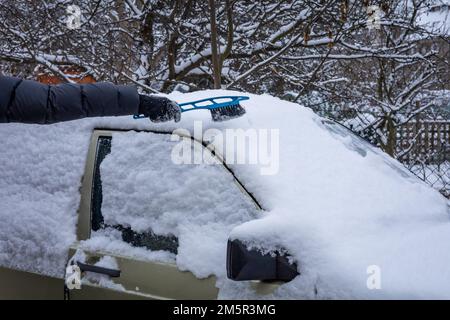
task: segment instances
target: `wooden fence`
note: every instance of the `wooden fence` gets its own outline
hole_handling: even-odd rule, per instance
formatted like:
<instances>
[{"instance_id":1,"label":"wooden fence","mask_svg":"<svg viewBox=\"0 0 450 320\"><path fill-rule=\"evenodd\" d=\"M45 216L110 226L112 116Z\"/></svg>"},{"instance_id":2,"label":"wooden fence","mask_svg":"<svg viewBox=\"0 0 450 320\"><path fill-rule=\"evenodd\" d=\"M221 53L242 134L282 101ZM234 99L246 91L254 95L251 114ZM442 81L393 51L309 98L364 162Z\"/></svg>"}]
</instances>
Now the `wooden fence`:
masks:
<instances>
[{"instance_id":1,"label":"wooden fence","mask_svg":"<svg viewBox=\"0 0 450 320\"><path fill-rule=\"evenodd\" d=\"M397 154L400 155L399 161L406 162L417 161L422 163L433 164L438 164L446 161L450 161L450 120L415 120L397 128Z\"/></svg>"}]
</instances>

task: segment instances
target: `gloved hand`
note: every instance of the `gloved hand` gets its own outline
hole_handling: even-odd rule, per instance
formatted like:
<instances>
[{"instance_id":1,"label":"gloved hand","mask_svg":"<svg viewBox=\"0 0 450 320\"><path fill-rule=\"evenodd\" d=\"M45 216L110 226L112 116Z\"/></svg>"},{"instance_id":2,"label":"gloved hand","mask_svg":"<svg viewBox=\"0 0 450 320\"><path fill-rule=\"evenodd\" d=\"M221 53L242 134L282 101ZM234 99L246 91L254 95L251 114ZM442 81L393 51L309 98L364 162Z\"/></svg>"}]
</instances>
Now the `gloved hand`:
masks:
<instances>
[{"instance_id":1,"label":"gloved hand","mask_svg":"<svg viewBox=\"0 0 450 320\"><path fill-rule=\"evenodd\" d=\"M173 119L177 122L179 122L181 118L181 109L178 104L168 98L155 96L139 95L140 100L139 103L139 114L143 114L144 116L149 117L152 122L164 122L169 121Z\"/></svg>"}]
</instances>

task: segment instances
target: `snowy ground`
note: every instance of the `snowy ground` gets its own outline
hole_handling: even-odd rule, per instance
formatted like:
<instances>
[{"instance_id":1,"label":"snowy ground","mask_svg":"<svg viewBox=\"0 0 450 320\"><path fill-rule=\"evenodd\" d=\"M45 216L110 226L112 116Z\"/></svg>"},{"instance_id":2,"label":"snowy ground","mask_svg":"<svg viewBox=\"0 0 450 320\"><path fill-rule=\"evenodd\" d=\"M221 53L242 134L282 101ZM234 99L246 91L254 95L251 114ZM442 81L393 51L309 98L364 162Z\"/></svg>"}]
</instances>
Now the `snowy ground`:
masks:
<instances>
[{"instance_id":1,"label":"snowy ground","mask_svg":"<svg viewBox=\"0 0 450 320\"><path fill-rule=\"evenodd\" d=\"M91 131L96 127L172 130L181 127L192 131L195 119L204 120L203 128L280 129L280 155L279 172L275 175L261 175L259 165L232 165L232 169L261 203L265 211L259 219L251 219L244 214L232 221L205 220L192 229L180 227L181 255L183 250L194 252L198 243L204 243L198 256L205 254L221 258L193 263L176 257L178 265L200 275L217 274L220 298L450 298L450 249L450 224L446 199L411 174L398 163L339 128L325 125L312 111L267 95L251 95L251 101L243 102L248 114L239 119L222 123L211 123L208 112L192 112L184 114L181 123L151 124L144 120L134 120L129 117L82 120L48 126L5 124L0 126L3 148L0 153L0 265L61 276L66 262L68 246L75 240L76 212L80 198L78 191ZM285 247L298 262L301 275L269 296L256 296L248 283L237 283L225 279L224 245L207 245L212 236L211 222L215 225L216 239L238 237L256 245ZM189 94L173 93L171 98L181 102L212 96L234 94L227 91L204 91ZM367 289L367 267L377 265L381 271L381 290ZM148 136L139 134L132 141L146 140ZM120 208L111 208L111 218L117 217L113 211ZM155 255L154 259L164 259L168 257ZM105 170L114 163L105 163ZM191 198L185 197L187 207Z\"/></svg>"}]
</instances>

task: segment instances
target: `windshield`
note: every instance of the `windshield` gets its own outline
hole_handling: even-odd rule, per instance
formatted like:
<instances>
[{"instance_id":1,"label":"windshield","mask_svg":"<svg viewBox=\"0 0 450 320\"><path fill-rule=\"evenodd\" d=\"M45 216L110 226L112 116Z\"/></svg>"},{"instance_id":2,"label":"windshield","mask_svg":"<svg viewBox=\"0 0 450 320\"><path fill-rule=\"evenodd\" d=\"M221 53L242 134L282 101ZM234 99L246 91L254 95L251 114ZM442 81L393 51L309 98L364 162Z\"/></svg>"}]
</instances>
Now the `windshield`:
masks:
<instances>
[{"instance_id":1,"label":"windshield","mask_svg":"<svg viewBox=\"0 0 450 320\"><path fill-rule=\"evenodd\" d=\"M362 156L366 158L368 154L376 155L381 159L389 166L397 172L402 176L406 178L415 178L415 176L396 160L388 155L384 152L378 148L374 146L366 140L357 135L349 129L342 125L338 123L328 119L323 119L322 122L329 131L337 138L342 141L347 148L358 153Z\"/></svg>"}]
</instances>

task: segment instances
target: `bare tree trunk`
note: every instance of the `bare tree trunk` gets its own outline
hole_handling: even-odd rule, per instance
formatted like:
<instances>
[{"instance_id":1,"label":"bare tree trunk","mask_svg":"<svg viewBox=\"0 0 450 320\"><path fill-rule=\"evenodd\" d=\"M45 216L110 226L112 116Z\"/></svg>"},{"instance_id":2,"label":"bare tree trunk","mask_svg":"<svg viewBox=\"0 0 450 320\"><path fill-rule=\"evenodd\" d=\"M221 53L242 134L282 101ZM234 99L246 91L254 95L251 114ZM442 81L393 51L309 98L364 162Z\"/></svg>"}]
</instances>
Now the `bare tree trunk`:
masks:
<instances>
[{"instance_id":1,"label":"bare tree trunk","mask_svg":"<svg viewBox=\"0 0 450 320\"><path fill-rule=\"evenodd\" d=\"M387 124L388 124L387 129L388 130L387 143L386 151L390 156L395 157L395 156L397 141L396 133L397 131L392 118L389 118Z\"/></svg>"},{"instance_id":2,"label":"bare tree trunk","mask_svg":"<svg viewBox=\"0 0 450 320\"><path fill-rule=\"evenodd\" d=\"M220 59L218 51L218 46L216 18L215 4L215 0L209 0L210 14L211 38L211 53L213 69L214 89L221 89L221 74Z\"/></svg>"}]
</instances>

